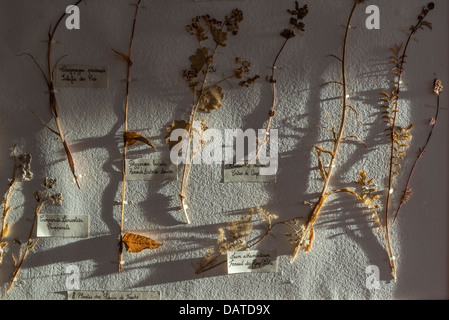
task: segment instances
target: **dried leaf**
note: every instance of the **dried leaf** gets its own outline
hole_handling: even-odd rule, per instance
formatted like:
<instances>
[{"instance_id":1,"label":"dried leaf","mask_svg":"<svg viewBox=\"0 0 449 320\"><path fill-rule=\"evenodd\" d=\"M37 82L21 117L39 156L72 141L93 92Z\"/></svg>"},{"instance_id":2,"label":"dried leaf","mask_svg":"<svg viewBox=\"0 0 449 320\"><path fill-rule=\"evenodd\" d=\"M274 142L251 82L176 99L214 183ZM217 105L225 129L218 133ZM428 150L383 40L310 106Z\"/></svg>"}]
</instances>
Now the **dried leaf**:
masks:
<instances>
[{"instance_id":1,"label":"dried leaf","mask_svg":"<svg viewBox=\"0 0 449 320\"><path fill-rule=\"evenodd\" d=\"M129 65L130 66L134 65L133 64L129 56L123 54L113 49L112 49L119 57L126 61Z\"/></svg>"},{"instance_id":2,"label":"dried leaf","mask_svg":"<svg viewBox=\"0 0 449 320\"><path fill-rule=\"evenodd\" d=\"M197 49L196 54L191 56L189 59L191 63L191 69L198 73L199 72L201 71L204 66L207 62L208 58L207 56L207 52L205 52L205 49Z\"/></svg>"},{"instance_id":3,"label":"dried leaf","mask_svg":"<svg viewBox=\"0 0 449 320\"><path fill-rule=\"evenodd\" d=\"M138 142L142 142L142 143L146 144L151 147L155 150L157 150L151 142L146 138L139 134L135 132L126 131L124 134L124 142L126 146L130 146L133 145Z\"/></svg>"},{"instance_id":4,"label":"dried leaf","mask_svg":"<svg viewBox=\"0 0 449 320\"><path fill-rule=\"evenodd\" d=\"M284 29L281 33L280 35L285 38L288 39L292 38L296 36L294 32L295 31L293 31L289 29Z\"/></svg>"},{"instance_id":5,"label":"dried leaf","mask_svg":"<svg viewBox=\"0 0 449 320\"><path fill-rule=\"evenodd\" d=\"M223 32L222 30L216 28L212 28L211 31L214 40L216 44L221 46L224 47L226 46L227 36L227 32Z\"/></svg>"},{"instance_id":6,"label":"dried leaf","mask_svg":"<svg viewBox=\"0 0 449 320\"><path fill-rule=\"evenodd\" d=\"M169 146L170 151L174 146L178 144L182 138L181 137L176 141L171 141L170 137L173 131L177 129L182 129L186 131L186 132L189 131L191 126L187 121L183 120L176 120L172 122L171 126L166 128L167 134L165 137L165 141Z\"/></svg>"},{"instance_id":7,"label":"dried leaf","mask_svg":"<svg viewBox=\"0 0 449 320\"><path fill-rule=\"evenodd\" d=\"M209 113L210 113L217 109L221 108L222 104L221 100L225 97L220 86L216 85L213 86L205 89L202 94L198 103L199 103L199 110Z\"/></svg>"},{"instance_id":8,"label":"dried leaf","mask_svg":"<svg viewBox=\"0 0 449 320\"><path fill-rule=\"evenodd\" d=\"M150 238L143 236L130 233L126 232L122 240L125 245L127 252L136 253L138 253L146 249L150 249L153 250L163 245L159 243Z\"/></svg>"}]
</instances>

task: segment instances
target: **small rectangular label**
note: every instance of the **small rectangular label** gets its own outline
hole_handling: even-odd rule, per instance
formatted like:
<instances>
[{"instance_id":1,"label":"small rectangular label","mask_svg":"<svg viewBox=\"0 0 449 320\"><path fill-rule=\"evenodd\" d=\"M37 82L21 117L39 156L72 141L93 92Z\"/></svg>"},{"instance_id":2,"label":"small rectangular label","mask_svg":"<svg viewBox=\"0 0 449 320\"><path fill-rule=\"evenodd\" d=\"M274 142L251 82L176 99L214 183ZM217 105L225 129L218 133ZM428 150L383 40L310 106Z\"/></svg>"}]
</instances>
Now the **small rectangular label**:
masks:
<instances>
[{"instance_id":1,"label":"small rectangular label","mask_svg":"<svg viewBox=\"0 0 449 320\"><path fill-rule=\"evenodd\" d=\"M261 272L277 272L277 265L278 267L277 258L277 251L265 251L253 250L251 251L240 251L228 252L227 254L228 274L242 273Z\"/></svg>"},{"instance_id":2,"label":"small rectangular label","mask_svg":"<svg viewBox=\"0 0 449 320\"><path fill-rule=\"evenodd\" d=\"M89 236L89 215L74 215L52 214L39 214L37 224L37 237L79 237L83 238Z\"/></svg>"},{"instance_id":3,"label":"small rectangular label","mask_svg":"<svg viewBox=\"0 0 449 320\"><path fill-rule=\"evenodd\" d=\"M257 164L244 165L226 164L224 167L224 183L233 182L275 182L276 178L275 174L266 175L261 173L261 168L269 168L270 166L269 164L265 165Z\"/></svg>"},{"instance_id":4,"label":"small rectangular label","mask_svg":"<svg viewBox=\"0 0 449 320\"><path fill-rule=\"evenodd\" d=\"M158 181L167 180L177 180L178 176L177 171L178 173L177 165L172 163L170 159L127 159L127 163L126 167L127 169L126 176L128 181L149 181L154 180Z\"/></svg>"},{"instance_id":5,"label":"small rectangular label","mask_svg":"<svg viewBox=\"0 0 449 320\"><path fill-rule=\"evenodd\" d=\"M77 65L67 65L58 65L56 69L55 86L57 88L108 88L108 66L99 66Z\"/></svg>"},{"instance_id":6,"label":"small rectangular label","mask_svg":"<svg viewBox=\"0 0 449 320\"><path fill-rule=\"evenodd\" d=\"M118 291L85 291L79 290L77 291L68 291L68 300L119 300L123 301L128 300L160 300L160 291L148 292L140 292Z\"/></svg>"}]
</instances>

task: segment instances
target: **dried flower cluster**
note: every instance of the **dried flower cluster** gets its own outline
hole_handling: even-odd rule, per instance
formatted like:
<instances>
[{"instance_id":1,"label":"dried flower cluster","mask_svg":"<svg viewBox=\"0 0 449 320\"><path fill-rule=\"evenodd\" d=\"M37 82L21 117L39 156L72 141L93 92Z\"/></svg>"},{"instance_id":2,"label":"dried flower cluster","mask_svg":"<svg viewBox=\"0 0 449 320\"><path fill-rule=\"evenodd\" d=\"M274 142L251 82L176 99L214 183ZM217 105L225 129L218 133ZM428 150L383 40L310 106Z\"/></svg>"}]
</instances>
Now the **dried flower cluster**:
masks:
<instances>
[{"instance_id":1,"label":"dried flower cluster","mask_svg":"<svg viewBox=\"0 0 449 320\"><path fill-rule=\"evenodd\" d=\"M238 57L234 59L237 67L230 71L228 76L220 79L210 80L211 75L218 72L215 66L216 53L219 47L226 47L230 37L239 34L239 24L243 19L243 12L238 9L233 9L231 13L225 16L223 22L208 15L196 16L185 28L188 33L196 38L199 47L189 59L190 63L190 69L183 70L182 77L187 83L193 94L193 102L189 120L176 120L168 127L165 139L171 150L177 145L179 141L172 141L171 134L175 129L184 129L187 136L180 138L188 141L178 151L182 151L185 155L180 192L181 208L184 213L187 223L191 221L187 211L189 207L187 203L187 189L191 168L196 151L205 143L200 138L195 145L194 132L201 137L207 126L202 119L198 119L198 112L209 114L221 108L224 97L224 91L220 84L226 81L237 80L241 87L246 88L255 83L260 76L250 76L251 63Z\"/></svg>"}]
</instances>

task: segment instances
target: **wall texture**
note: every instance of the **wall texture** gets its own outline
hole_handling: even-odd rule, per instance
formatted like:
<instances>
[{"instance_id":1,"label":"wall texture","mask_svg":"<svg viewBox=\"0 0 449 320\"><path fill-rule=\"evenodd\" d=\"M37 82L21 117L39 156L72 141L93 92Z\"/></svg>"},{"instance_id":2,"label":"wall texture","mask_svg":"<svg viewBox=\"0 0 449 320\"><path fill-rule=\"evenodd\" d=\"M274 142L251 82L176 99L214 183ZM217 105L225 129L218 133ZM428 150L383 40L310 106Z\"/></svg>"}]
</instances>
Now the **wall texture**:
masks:
<instances>
[{"instance_id":1,"label":"wall texture","mask_svg":"<svg viewBox=\"0 0 449 320\"><path fill-rule=\"evenodd\" d=\"M22 52L32 53L38 61L45 62L45 40L49 27L71 1L35 1L17 0L0 2L0 185L6 190L12 166L9 151L15 143L20 151L33 154L34 179L21 185L14 195L8 239L26 241L35 202L33 194L46 176L57 178L64 200L63 207L49 207L46 212L90 215L90 237L85 239L50 238L41 240L27 259L14 289L5 295L13 268L11 254L18 255L19 245L12 243L0 269L1 299L66 299L66 267L74 264L81 272L80 290L160 291L162 299L434 299L448 298L448 130L447 108L443 109L434 136L413 180L414 195L392 229L393 246L398 258L398 280L392 283L384 242L374 230L370 218L350 196L331 198L317 223L313 250L290 264L289 257L293 249L283 235L286 230L277 229L259 248L278 250L279 268L278 273L226 275L226 267L222 266L201 276L196 275L192 266L215 243L219 228L254 206L261 206L285 219L307 216L311 209L302 202L316 200L322 186L312 145L325 145L330 134L320 127L328 125L327 111L337 123L340 104L338 86L320 87L325 82L340 79L339 62L327 55L340 55L346 20L353 1L310 0L305 34L289 42L278 63L278 112L272 127L279 130L279 169L275 183L223 183L221 165L194 165L189 191L193 224L185 225L178 201L179 182L129 182L128 197L135 204L127 206L126 229L139 231L165 244L157 250L125 255L124 273L117 274L117 243L119 231L121 186L121 144L126 65L110 50L127 51L134 8L125 0L93 0L81 5L81 29L69 31L63 27L58 31L55 58L67 54L63 61L68 64L105 65L109 66L109 87L105 89L64 89L58 94L61 115L82 179L80 192L74 185L59 141L34 118L29 109L50 121L46 88L41 75L29 58L17 55ZM294 1L257 0L194 2L190 0L143 0L147 8L139 13L135 38L133 77L139 80L131 84L129 128L150 137L160 151L154 152L142 147L132 147L131 158L168 156L168 148L164 145L165 127L175 119L187 119L192 97L180 73L189 66L189 57L196 51L196 42L183 28L194 16L208 13L219 20L237 6L245 13L240 32L218 56L223 66L232 65L235 55L251 61L253 72L264 79L283 40L278 34L289 25L286 9L294 7ZM375 178L380 189L385 192L388 144L378 105L379 92L391 86L389 48L406 39L405 31L414 23L425 1L369 1L380 8L381 30L366 30L365 25L367 4L362 3L356 11L348 42L347 74L351 100L358 111L359 125L351 116L348 127L367 143L367 149L357 143L348 143L343 147L332 183L336 187L351 186L362 168ZM429 129L428 120L434 113L435 98L430 90L435 75L448 82L448 2L435 0L436 8L429 16L435 30L420 32L410 45L404 83L401 124L415 123L414 138L396 188L402 189L409 169ZM223 130L228 128L263 129L271 101L271 88L265 80L250 88L227 87L223 108L207 117L209 127ZM366 267L370 265L379 266L381 285L377 291L366 288ZM442 97L442 106L448 106L445 92Z\"/></svg>"}]
</instances>

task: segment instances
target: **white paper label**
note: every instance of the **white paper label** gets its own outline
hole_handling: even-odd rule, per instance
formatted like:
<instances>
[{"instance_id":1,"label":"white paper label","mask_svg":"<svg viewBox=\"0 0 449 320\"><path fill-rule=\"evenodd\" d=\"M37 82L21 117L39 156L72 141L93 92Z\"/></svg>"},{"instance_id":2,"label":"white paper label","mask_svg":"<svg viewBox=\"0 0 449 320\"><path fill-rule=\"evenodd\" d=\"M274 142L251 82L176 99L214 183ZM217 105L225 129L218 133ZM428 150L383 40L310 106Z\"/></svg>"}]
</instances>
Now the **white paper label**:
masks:
<instances>
[{"instance_id":1,"label":"white paper label","mask_svg":"<svg viewBox=\"0 0 449 320\"><path fill-rule=\"evenodd\" d=\"M269 168L269 165L252 164L248 165L238 165L228 164L224 166L224 183L235 182L275 182L276 178L276 175L269 175L261 174L261 168Z\"/></svg>"},{"instance_id":2,"label":"white paper label","mask_svg":"<svg viewBox=\"0 0 449 320\"><path fill-rule=\"evenodd\" d=\"M251 251L240 251L228 252L227 254L228 274L242 273L261 272L277 272L277 255L276 251L265 251L253 250Z\"/></svg>"},{"instance_id":3,"label":"white paper label","mask_svg":"<svg viewBox=\"0 0 449 320\"><path fill-rule=\"evenodd\" d=\"M160 291L148 292L139 292L117 291L83 291L79 290L77 291L68 291L68 300L119 300L123 301L128 300L160 300Z\"/></svg>"},{"instance_id":4,"label":"white paper label","mask_svg":"<svg viewBox=\"0 0 449 320\"><path fill-rule=\"evenodd\" d=\"M177 180L177 165L172 163L170 159L127 159L127 170L126 175L128 181L145 181L156 180L160 181L165 180Z\"/></svg>"},{"instance_id":5,"label":"white paper label","mask_svg":"<svg viewBox=\"0 0 449 320\"><path fill-rule=\"evenodd\" d=\"M51 214L39 214L37 224L37 237L79 237L83 238L89 236L89 215L73 215Z\"/></svg>"},{"instance_id":6,"label":"white paper label","mask_svg":"<svg viewBox=\"0 0 449 320\"><path fill-rule=\"evenodd\" d=\"M56 69L55 87L60 88L108 88L108 70L107 66L99 66L77 65L67 65L58 65Z\"/></svg>"}]
</instances>

